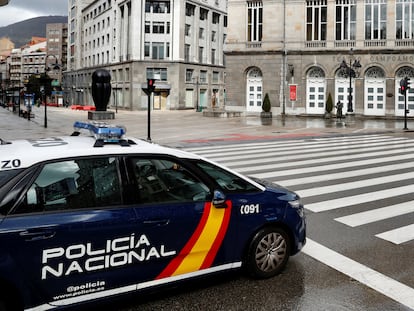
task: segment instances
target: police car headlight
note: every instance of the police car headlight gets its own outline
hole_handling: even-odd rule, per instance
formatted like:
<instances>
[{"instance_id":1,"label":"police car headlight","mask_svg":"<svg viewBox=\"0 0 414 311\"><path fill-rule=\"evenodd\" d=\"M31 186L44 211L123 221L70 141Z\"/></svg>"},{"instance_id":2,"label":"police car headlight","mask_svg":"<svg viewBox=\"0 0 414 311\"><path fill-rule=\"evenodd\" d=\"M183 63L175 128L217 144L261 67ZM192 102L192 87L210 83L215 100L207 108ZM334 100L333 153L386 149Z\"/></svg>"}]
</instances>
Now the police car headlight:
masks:
<instances>
[{"instance_id":1,"label":"police car headlight","mask_svg":"<svg viewBox=\"0 0 414 311\"><path fill-rule=\"evenodd\" d=\"M304 208L302 203L300 199L296 199L298 200L293 200L288 202L288 203L290 206L291 207L297 211L298 214L302 219L305 215L304 214Z\"/></svg>"}]
</instances>

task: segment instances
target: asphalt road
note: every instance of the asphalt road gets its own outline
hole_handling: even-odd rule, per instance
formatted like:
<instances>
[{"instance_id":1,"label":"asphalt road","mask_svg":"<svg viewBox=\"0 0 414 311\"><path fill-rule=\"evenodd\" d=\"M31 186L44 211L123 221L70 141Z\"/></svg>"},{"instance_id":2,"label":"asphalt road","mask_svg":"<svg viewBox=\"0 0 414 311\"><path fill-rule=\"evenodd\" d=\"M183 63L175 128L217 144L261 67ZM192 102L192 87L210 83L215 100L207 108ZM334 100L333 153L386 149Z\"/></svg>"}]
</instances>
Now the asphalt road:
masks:
<instances>
[{"instance_id":1,"label":"asphalt road","mask_svg":"<svg viewBox=\"0 0 414 311\"><path fill-rule=\"evenodd\" d=\"M413 212L363 226L350 227L336 219L361 212L375 211L379 207L387 207L413 200L411 186L414 177L414 164L409 163L413 133L401 130L401 122L379 121L372 122L299 119L273 120L272 125L262 125L259 118L210 119L192 111L153 112L151 137L153 141L188 149L202 154L212 152L207 156L252 176L274 171L281 176L284 170L298 170L297 174L284 177L268 177L273 181L287 184L304 197L308 220L308 243L303 252L291 258L286 270L279 276L266 280L252 280L240 272L226 274L179 285L152 293L143 293L95 307L121 311L132 310L347 310L411 310L413 305L414 270L411 266L414 251L412 239L396 245L375 235L396 228L401 228L414 223ZM0 109L0 138L7 139L66 135L71 133L73 121L87 118L86 113L62 108L48 108L48 127L44 129L42 116L43 108L37 108L35 120L27 121L4 109ZM277 143L274 154L268 154L270 168L261 168L256 164L263 162L264 152L252 146L252 164L242 164L234 159L231 149L236 145L248 150L247 143ZM130 136L147 137L146 112L119 112L113 122L126 125ZM329 173L339 175L330 181L296 182L288 179L309 178ZM336 199L350 203L344 208L318 210L318 203L337 204ZM393 165L396 169L367 175L357 170L373 168L378 170L382 167ZM356 139L360 136L366 137L354 156L349 138ZM407 189L406 193L397 196L379 197L389 189ZM380 146L373 151L366 149L375 135L382 141ZM347 153L341 158L336 148L339 140L344 140L344 149ZM311 195L308 191L319 191L326 186L336 186L340 188ZM297 145L299 150L290 152L281 160L281 152L289 152L288 144ZM331 158L319 155L318 149L332 151ZM365 194L368 198L362 203L351 201ZM348 166L355 161L367 161L352 169ZM314 144L315 148L306 155L305 150L308 144ZM321 172L334 162L337 168L326 172ZM350 182L368 183L360 186L347 187ZM355 169L355 177L340 176ZM393 139L404 139L395 148L392 144ZM400 180L394 176L398 174L412 174ZM300 170L315 167L314 173L306 173ZM222 154L225 148L229 148L229 160ZM390 160L382 160L389 156L406 158ZM389 182L377 182L378 178L390 178ZM398 168L399 164L408 162L404 168ZM332 145L327 145L325 140L331 140ZM396 154L384 155L392 150Z\"/></svg>"},{"instance_id":2,"label":"asphalt road","mask_svg":"<svg viewBox=\"0 0 414 311\"><path fill-rule=\"evenodd\" d=\"M223 143L235 141L245 141L261 139L288 138L303 136L337 135L382 132L402 134L407 133L403 130L404 124L403 120L386 120L358 119L350 118L341 120L331 119L297 117L293 116L285 118L273 118L270 124L262 125L262 120L256 116L252 116L236 118L217 118L203 117L203 113L192 110L168 111L152 111L148 130L148 115L146 111L137 111L109 110L114 112L115 119L106 122L124 125L126 127L128 136L146 139L148 138L157 143L178 146L185 146L187 142L192 144L201 143ZM73 122L78 121L88 121L88 112L72 110L68 108L47 107L46 114L44 107L33 107L34 117L29 121L20 117L6 108L0 108L0 135L2 139L15 139L33 137L46 137L71 134L73 130ZM414 126L414 121L410 121L408 127ZM45 129L45 115L47 120Z\"/></svg>"}]
</instances>

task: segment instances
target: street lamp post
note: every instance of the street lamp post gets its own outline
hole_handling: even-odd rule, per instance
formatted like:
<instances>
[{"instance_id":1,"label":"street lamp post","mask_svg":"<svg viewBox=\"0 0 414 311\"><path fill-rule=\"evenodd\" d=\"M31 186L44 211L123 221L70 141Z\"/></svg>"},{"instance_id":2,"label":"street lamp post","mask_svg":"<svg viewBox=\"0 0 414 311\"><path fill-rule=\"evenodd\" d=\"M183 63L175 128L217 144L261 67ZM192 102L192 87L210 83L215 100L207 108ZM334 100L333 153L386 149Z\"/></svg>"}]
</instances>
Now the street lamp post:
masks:
<instances>
[{"instance_id":1,"label":"street lamp post","mask_svg":"<svg viewBox=\"0 0 414 311\"><path fill-rule=\"evenodd\" d=\"M192 76L194 82L195 80L196 90L196 112L199 112L200 111L199 104L199 77L197 76Z\"/></svg>"},{"instance_id":2,"label":"street lamp post","mask_svg":"<svg viewBox=\"0 0 414 311\"><path fill-rule=\"evenodd\" d=\"M353 107L353 99L352 95L353 91L352 86L352 78L356 78L359 76L359 72L361 67L361 65L358 59L356 59L353 55L353 50L352 47L349 53L350 57L349 58L349 65L344 59L340 65L340 69L344 71L349 80L348 98L347 113L352 113L354 112Z\"/></svg>"},{"instance_id":3,"label":"street lamp post","mask_svg":"<svg viewBox=\"0 0 414 311\"><path fill-rule=\"evenodd\" d=\"M51 82L50 77L48 80L47 77L47 71L52 70L59 70L61 67L62 66L58 64L58 60L56 56L57 55L49 54L45 56L45 84L50 84ZM44 111L44 127L47 128L47 95L45 92L46 88L44 88L44 93L41 95L44 95L44 106L45 104ZM55 63L50 65L52 65L52 68L49 67L47 63L47 61L49 57L53 57L55 59Z\"/></svg>"}]
</instances>

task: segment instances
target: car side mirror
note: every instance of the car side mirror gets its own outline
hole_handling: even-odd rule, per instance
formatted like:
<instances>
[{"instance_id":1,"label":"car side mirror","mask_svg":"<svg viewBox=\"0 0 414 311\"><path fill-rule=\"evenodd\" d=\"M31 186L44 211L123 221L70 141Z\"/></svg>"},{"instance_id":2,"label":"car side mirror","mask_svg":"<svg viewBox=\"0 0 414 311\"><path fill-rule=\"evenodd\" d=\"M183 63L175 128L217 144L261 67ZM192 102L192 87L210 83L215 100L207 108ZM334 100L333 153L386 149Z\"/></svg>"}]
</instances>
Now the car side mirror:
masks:
<instances>
[{"instance_id":1,"label":"car side mirror","mask_svg":"<svg viewBox=\"0 0 414 311\"><path fill-rule=\"evenodd\" d=\"M214 190L213 198L212 202L215 207L218 208L227 208L226 200L226 196L225 195L222 191L218 190Z\"/></svg>"}]
</instances>

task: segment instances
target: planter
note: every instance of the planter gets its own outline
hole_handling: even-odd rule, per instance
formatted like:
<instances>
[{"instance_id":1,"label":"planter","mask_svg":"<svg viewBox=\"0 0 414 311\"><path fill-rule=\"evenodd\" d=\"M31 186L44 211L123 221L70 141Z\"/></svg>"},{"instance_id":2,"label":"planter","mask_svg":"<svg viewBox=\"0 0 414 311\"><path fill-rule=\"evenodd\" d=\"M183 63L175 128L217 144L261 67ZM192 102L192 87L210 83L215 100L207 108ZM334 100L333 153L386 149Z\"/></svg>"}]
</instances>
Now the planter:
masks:
<instances>
[{"instance_id":1,"label":"planter","mask_svg":"<svg viewBox=\"0 0 414 311\"><path fill-rule=\"evenodd\" d=\"M324 117L326 119L331 119L332 117L332 113L328 112L325 112Z\"/></svg>"},{"instance_id":2,"label":"planter","mask_svg":"<svg viewBox=\"0 0 414 311\"><path fill-rule=\"evenodd\" d=\"M261 112L260 117L261 115L261 124L264 125L271 125L272 123L272 112Z\"/></svg>"},{"instance_id":3,"label":"planter","mask_svg":"<svg viewBox=\"0 0 414 311\"><path fill-rule=\"evenodd\" d=\"M266 112L262 111L260 115L262 119L263 118L272 118L272 112Z\"/></svg>"}]
</instances>

